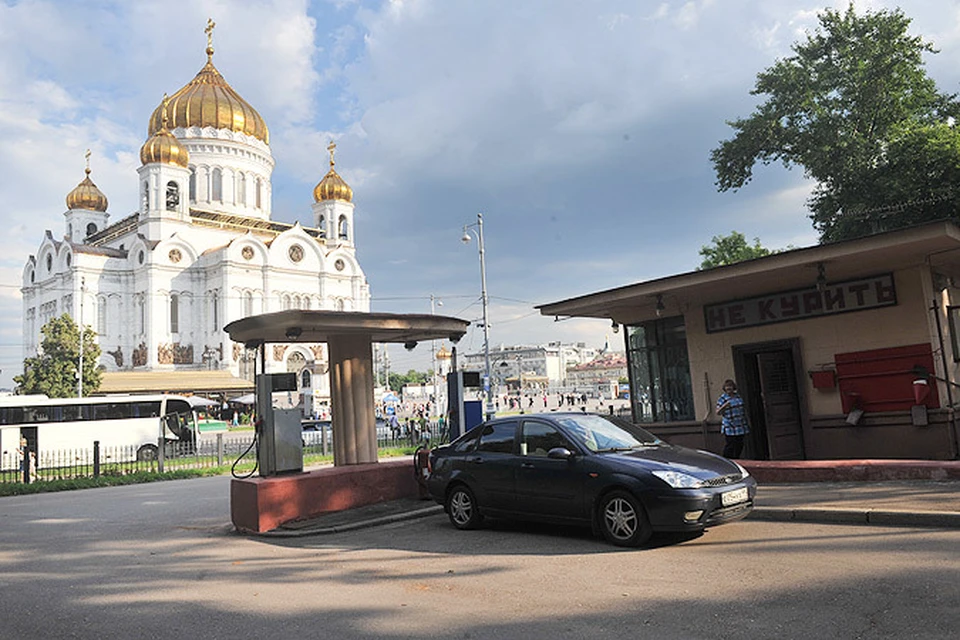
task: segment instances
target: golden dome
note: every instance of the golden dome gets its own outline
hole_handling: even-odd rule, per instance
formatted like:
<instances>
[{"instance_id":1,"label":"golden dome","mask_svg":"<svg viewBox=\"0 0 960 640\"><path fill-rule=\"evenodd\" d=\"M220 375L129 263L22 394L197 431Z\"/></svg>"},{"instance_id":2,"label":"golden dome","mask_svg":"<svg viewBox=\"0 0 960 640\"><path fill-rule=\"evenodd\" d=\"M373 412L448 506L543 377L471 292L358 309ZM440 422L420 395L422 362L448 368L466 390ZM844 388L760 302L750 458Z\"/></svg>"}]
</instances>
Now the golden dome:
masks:
<instances>
[{"instance_id":1,"label":"golden dome","mask_svg":"<svg viewBox=\"0 0 960 640\"><path fill-rule=\"evenodd\" d=\"M452 354L449 350L448 352L443 344L438 352L437 350L436 357L438 359L452 359Z\"/></svg>"},{"instance_id":2,"label":"golden dome","mask_svg":"<svg viewBox=\"0 0 960 640\"><path fill-rule=\"evenodd\" d=\"M206 50L208 61L195 78L170 97L169 114L169 128L210 127L218 129L227 129L249 135L269 144L269 133L265 122L258 112L238 94L225 80L213 64L212 29L215 24L210 20L207 27L208 45ZM162 104L153 111L148 124L148 136L160 131L162 125Z\"/></svg>"},{"instance_id":3,"label":"golden dome","mask_svg":"<svg viewBox=\"0 0 960 640\"><path fill-rule=\"evenodd\" d=\"M330 169L321 181L315 187L313 193L315 201L319 202L327 200L339 200L351 202L353 193L351 189L335 170L334 153L336 146L332 141L327 148L330 154Z\"/></svg>"},{"instance_id":4,"label":"golden dome","mask_svg":"<svg viewBox=\"0 0 960 640\"><path fill-rule=\"evenodd\" d=\"M162 116L161 128L148 139L140 149L140 158L143 165L154 163L161 163L179 166L184 168L188 167L189 157L188 151L177 138L167 130L168 119L165 111ZM166 107L169 99L165 96L161 108Z\"/></svg>"},{"instance_id":5,"label":"golden dome","mask_svg":"<svg viewBox=\"0 0 960 640\"><path fill-rule=\"evenodd\" d=\"M68 210L76 210L78 209L105 212L108 206L108 202L107 198L92 181L89 176L91 172L89 165L90 150L86 152L87 164L85 171L86 176L66 197L66 203Z\"/></svg>"}]
</instances>

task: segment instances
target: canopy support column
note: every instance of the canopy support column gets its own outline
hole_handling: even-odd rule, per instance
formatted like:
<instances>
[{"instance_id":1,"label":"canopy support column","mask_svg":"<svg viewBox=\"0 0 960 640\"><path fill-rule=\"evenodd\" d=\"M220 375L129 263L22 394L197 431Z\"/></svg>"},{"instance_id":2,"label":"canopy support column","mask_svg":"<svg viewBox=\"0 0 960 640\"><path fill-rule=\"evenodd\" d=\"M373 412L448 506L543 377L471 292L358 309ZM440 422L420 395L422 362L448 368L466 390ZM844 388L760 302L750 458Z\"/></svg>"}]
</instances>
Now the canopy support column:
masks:
<instances>
[{"instance_id":1,"label":"canopy support column","mask_svg":"<svg viewBox=\"0 0 960 640\"><path fill-rule=\"evenodd\" d=\"M330 335L329 343L332 424L334 436L334 466L373 463L377 463L377 448L375 415L373 401L374 388L372 346L371 335Z\"/></svg>"}]
</instances>

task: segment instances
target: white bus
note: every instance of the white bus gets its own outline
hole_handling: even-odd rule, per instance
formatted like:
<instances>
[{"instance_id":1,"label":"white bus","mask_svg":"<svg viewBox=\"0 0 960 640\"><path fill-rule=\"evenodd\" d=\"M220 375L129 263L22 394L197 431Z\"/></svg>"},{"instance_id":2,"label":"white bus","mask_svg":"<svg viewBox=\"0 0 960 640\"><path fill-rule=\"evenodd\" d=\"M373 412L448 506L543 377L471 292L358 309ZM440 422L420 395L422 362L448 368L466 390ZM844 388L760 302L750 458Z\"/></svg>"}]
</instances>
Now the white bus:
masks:
<instances>
[{"instance_id":1,"label":"white bus","mask_svg":"<svg viewBox=\"0 0 960 640\"><path fill-rule=\"evenodd\" d=\"M40 462L48 455L71 450L90 450L98 440L101 447L126 451L130 454L115 454L114 461L120 458L152 461L158 457L158 443L162 433L165 441L172 444L193 444L195 436L195 423L192 405L186 397L167 395L125 395L81 398L47 398L35 396L9 396L0 401L0 455L6 468L15 457L23 455L22 440Z\"/></svg>"}]
</instances>

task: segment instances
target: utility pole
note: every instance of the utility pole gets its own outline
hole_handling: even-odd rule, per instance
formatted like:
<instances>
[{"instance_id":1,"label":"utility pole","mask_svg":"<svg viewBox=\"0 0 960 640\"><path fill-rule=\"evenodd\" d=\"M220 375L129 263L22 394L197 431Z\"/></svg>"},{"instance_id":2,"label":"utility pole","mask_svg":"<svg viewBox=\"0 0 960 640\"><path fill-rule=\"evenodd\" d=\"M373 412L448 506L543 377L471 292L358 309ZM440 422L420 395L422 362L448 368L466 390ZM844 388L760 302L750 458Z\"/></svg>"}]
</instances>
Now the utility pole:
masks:
<instances>
[{"instance_id":1,"label":"utility pole","mask_svg":"<svg viewBox=\"0 0 960 640\"><path fill-rule=\"evenodd\" d=\"M79 351L78 370L77 374L78 378L78 398L83 398L83 362L84 342L83 313L85 285L85 278L81 277L79 315Z\"/></svg>"},{"instance_id":2,"label":"utility pole","mask_svg":"<svg viewBox=\"0 0 960 640\"><path fill-rule=\"evenodd\" d=\"M436 348L436 341L431 339L431 352L433 405L436 410L440 405L440 393L438 387ZM435 315L435 306L443 306L443 302L435 297L433 294L430 294L431 311L431 315Z\"/></svg>"}]
</instances>

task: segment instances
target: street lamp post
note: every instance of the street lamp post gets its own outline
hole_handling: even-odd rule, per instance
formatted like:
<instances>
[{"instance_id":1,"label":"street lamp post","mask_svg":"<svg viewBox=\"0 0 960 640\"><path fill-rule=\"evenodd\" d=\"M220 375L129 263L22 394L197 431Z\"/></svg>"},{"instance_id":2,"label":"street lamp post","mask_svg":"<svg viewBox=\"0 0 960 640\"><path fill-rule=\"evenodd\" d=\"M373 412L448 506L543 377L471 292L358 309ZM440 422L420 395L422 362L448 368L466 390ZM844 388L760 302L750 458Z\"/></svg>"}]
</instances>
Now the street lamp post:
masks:
<instances>
[{"instance_id":1,"label":"street lamp post","mask_svg":"<svg viewBox=\"0 0 960 640\"><path fill-rule=\"evenodd\" d=\"M77 390L78 398L83 398L83 359L84 343L83 310L85 287L85 278L81 277L80 291L79 336L79 347L78 370L77 374L78 380Z\"/></svg>"},{"instance_id":2,"label":"street lamp post","mask_svg":"<svg viewBox=\"0 0 960 640\"><path fill-rule=\"evenodd\" d=\"M485 255L483 229L483 220L482 213L477 213L477 223L464 226L461 241L465 244L469 244L471 232L477 237L479 253L481 284L481 293L485 367L484 372L484 392L486 403L486 420L494 418L495 411L490 392L490 378L491 374L490 367L489 342L488 301L486 282Z\"/></svg>"}]
</instances>

